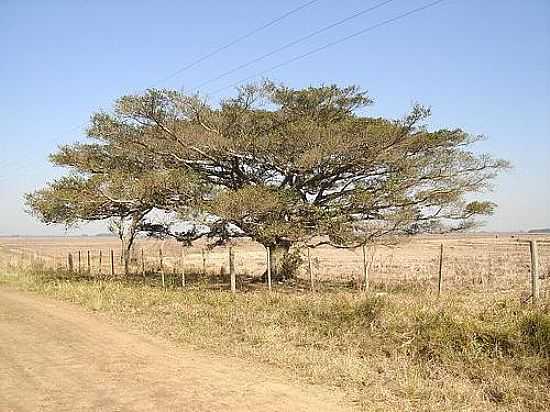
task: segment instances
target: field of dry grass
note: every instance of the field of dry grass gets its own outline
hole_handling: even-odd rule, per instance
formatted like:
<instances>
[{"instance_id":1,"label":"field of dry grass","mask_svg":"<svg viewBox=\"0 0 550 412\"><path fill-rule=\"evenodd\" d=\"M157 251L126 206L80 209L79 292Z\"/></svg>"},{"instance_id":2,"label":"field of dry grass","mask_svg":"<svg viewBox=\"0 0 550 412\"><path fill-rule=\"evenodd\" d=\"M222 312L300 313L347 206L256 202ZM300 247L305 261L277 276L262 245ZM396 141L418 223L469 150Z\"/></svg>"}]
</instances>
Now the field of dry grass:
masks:
<instances>
[{"instance_id":1,"label":"field of dry grass","mask_svg":"<svg viewBox=\"0 0 550 412\"><path fill-rule=\"evenodd\" d=\"M9 267L1 270L0 283L78 304L156 336L163 336L184 347L195 347L208 352L234 356L283 368L304 381L342 388L358 409L367 411L440 410L473 411L545 411L550 400L550 301L546 298L537 305L524 304L503 292L482 296L475 291L438 297L422 291L404 288L385 294L371 292L366 294L342 290L317 293L301 292L281 286L274 292L259 290L237 294L216 290L197 284L185 289L164 289L154 284L144 284L137 279L100 281L64 272L30 271Z\"/></svg>"},{"instance_id":2,"label":"field of dry grass","mask_svg":"<svg viewBox=\"0 0 550 412\"><path fill-rule=\"evenodd\" d=\"M439 265L440 245L444 244L443 268L445 288L488 291L507 290L522 290L528 288L530 261L528 239L539 239L539 258L542 292L547 291L550 277L550 235L510 235L469 234L465 235L422 236L391 246L378 245L367 248L370 281L376 286L383 289L394 288L406 284L413 284L420 288L433 289L437 279ZM112 248L115 258L115 270L119 275L122 271L118 238L112 237L0 237L0 247L11 256L13 262L29 262L33 259L39 259L47 267L58 268L67 266L67 254L72 253L76 268L80 251L82 269L86 271L88 251L90 255L91 273L99 272L99 255L101 251L101 270L103 274L110 273L109 255ZM212 276L219 276L228 273L228 247L220 247L209 250L200 241L191 247L184 247L175 241L167 240L139 239L134 248L131 270L141 274L142 267L141 252L144 257L144 266L148 272L160 272L159 251L162 251L164 268L170 273L179 273L182 268L188 273L205 273ZM349 250L321 246L310 250L312 274L313 278L321 282L346 284L352 287L359 285L363 275L363 257L361 249ZM266 268L266 253L263 246L248 240L238 240L233 243L236 272L242 279L260 276ZM305 248L301 248L304 261L300 274L305 279L309 276Z\"/></svg>"},{"instance_id":3,"label":"field of dry grass","mask_svg":"<svg viewBox=\"0 0 550 412\"><path fill-rule=\"evenodd\" d=\"M227 291L227 278L219 275L227 265L227 247L206 251L201 243L185 249L175 243L140 239L135 251L144 250L148 271L145 281L139 276L98 277L96 272L68 273L64 268L67 254L92 252L92 267L96 268L99 249L105 258L102 272L107 273L109 249L118 250L116 238L83 237L75 238L0 238L0 283L83 305L152 334L164 336L182 345L254 360L290 370L299 379L342 388L359 409L371 411L431 410L493 410L520 411L545 410L550 400L550 302L548 293L543 293L539 305L525 304L525 297L529 289L529 248L525 237L469 235L421 237L393 247L379 246L369 249L371 279L374 286L369 294L359 293L353 282L362 272L362 251L345 251L324 247L311 250L313 272L322 281L314 294L305 287L278 284L270 294L261 284L243 283L242 293L232 294ZM259 276L265 267L265 250L260 246L244 240L233 244L240 278ZM161 289L157 271L159 248L163 253L165 265L177 271L183 264L188 273L200 273L184 290L175 283ZM542 291L549 290L547 274L550 262L550 238L538 235ZM435 291L441 243L444 247L445 293L439 298ZM203 256L207 274L202 275ZM138 258L133 269L139 270Z\"/></svg>"}]
</instances>

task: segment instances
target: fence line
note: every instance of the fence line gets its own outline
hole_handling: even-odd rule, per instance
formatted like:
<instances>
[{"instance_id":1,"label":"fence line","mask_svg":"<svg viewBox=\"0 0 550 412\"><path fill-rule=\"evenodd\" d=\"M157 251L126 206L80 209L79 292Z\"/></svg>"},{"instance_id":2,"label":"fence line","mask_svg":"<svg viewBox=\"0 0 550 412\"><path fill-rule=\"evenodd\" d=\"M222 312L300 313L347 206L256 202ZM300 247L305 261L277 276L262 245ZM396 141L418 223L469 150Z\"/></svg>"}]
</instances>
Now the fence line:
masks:
<instances>
[{"instance_id":1,"label":"fence line","mask_svg":"<svg viewBox=\"0 0 550 412\"><path fill-rule=\"evenodd\" d=\"M532 241L469 242L465 241L446 241L444 246L435 242L409 243L393 246L370 245L365 249L342 251L325 247L301 249L305 262L299 271L300 279L309 283L309 289L315 290L333 283L344 283L358 289L367 288L371 284L378 288L387 289L404 285L420 285L441 293L445 284L445 290L468 289L485 291L508 290L529 290L533 299L549 289L548 280L550 276L550 240L536 240L534 249ZM232 290L236 290L237 277L248 279L256 277L265 273L267 286L271 287L271 258L269 249L255 249L249 245L242 247L238 244L230 247L228 256L224 247L212 250L192 248L185 250L180 246L176 254L159 248L159 257L146 253L143 247L132 251L129 268L131 273L143 276L157 274L165 288L167 274L171 269L173 278L178 276L178 284L184 287L193 276L215 277L230 284ZM83 257L84 255L87 275L102 275L107 272L112 276L124 276L123 258L112 249L108 249L108 263L103 260L104 249L83 248L79 249L67 248L64 257L58 254L42 253L28 245L22 248L3 246L9 255L19 256L20 261L27 259L32 266L40 260L45 267L63 269L83 274Z\"/></svg>"}]
</instances>

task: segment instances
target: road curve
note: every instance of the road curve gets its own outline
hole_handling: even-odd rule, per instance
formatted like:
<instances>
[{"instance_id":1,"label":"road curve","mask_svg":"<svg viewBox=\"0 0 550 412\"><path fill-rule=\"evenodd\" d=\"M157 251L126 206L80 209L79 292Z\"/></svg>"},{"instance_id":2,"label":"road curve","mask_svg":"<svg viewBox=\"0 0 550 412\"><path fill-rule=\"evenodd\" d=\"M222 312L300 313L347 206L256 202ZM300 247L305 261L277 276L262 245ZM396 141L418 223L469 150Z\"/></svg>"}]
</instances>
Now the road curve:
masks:
<instances>
[{"instance_id":1,"label":"road curve","mask_svg":"<svg viewBox=\"0 0 550 412\"><path fill-rule=\"evenodd\" d=\"M347 410L340 393L322 387L299 384L288 379L283 373L235 359L208 355L201 352L177 348L162 340L126 330L124 326L111 323L84 311L77 306L9 289L0 289L0 411L293 411L336 411Z\"/></svg>"}]
</instances>

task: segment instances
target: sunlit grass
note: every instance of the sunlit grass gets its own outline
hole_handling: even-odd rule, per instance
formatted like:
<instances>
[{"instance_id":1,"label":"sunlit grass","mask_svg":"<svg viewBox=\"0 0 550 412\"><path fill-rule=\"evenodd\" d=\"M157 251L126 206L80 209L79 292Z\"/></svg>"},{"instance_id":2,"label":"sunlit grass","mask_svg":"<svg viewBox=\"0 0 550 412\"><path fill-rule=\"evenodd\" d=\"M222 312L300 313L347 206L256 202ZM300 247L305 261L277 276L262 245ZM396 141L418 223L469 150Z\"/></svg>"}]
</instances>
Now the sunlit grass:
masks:
<instances>
[{"instance_id":1,"label":"sunlit grass","mask_svg":"<svg viewBox=\"0 0 550 412\"><path fill-rule=\"evenodd\" d=\"M544 301L537 306L521 304L519 299L495 295L457 294L438 298L419 291L402 290L387 294L364 294L347 290L318 293L298 293L292 290L270 293L264 290L234 294L201 286L165 290L155 285L145 285L137 281L101 281L74 278L63 273L13 271L0 277L2 283L83 305L90 310L102 312L151 334L162 335L184 346L191 346L222 354L232 355L285 368L307 381L342 387L356 404L367 410L545 410L550 400L550 302Z\"/></svg>"}]
</instances>

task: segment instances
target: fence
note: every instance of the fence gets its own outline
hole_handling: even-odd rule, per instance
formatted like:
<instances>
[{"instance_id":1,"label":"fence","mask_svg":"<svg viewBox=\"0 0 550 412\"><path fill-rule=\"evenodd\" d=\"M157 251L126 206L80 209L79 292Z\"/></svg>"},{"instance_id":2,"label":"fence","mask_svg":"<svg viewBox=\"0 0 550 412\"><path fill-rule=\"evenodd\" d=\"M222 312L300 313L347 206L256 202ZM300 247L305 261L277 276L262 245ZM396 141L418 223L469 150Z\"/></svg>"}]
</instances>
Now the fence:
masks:
<instances>
[{"instance_id":1,"label":"fence","mask_svg":"<svg viewBox=\"0 0 550 412\"><path fill-rule=\"evenodd\" d=\"M302 286L314 289L342 284L356 289L369 287L384 290L413 286L444 293L449 290L466 289L485 292L502 291L530 291L533 295L547 294L550 275L550 237L540 237L535 247L530 246L535 237L465 237L426 237L392 246L376 245L355 249L337 249L326 246L300 249L303 261L299 274ZM226 281L234 291L245 282L256 279L265 274L269 257L263 246L250 242L236 242L230 247L207 248L201 245L185 248L175 242L140 240L133 249L130 262L130 274L159 279L163 285L167 283L185 285L191 280L210 278L220 284ZM98 276L121 276L124 272L122 258L115 241L80 239L74 242L30 241L24 238L19 241L0 239L0 243L6 251L11 264L27 265L39 263L49 268L62 269Z\"/></svg>"}]
</instances>

